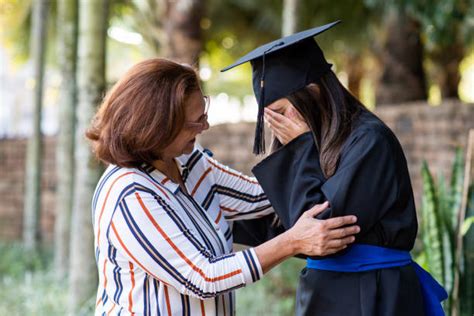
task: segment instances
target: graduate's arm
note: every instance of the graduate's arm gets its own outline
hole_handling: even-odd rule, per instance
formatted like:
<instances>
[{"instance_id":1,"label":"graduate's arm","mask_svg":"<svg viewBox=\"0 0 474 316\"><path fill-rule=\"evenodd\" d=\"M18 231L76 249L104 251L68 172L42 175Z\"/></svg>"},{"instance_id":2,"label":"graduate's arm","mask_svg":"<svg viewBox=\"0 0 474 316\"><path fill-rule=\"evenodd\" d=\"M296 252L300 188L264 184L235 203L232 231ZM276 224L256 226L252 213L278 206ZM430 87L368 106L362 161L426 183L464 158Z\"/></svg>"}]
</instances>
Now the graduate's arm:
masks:
<instances>
[{"instance_id":1,"label":"graduate's arm","mask_svg":"<svg viewBox=\"0 0 474 316\"><path fill-rule=\"evenodd\" d=\"M371 130L358 133L348 140L348 144L342 153L339 165L334 175L327 180L321 187L322 192L330 204L329 214L322 215L333 217L347 215L356 215L358 219L358 224L361 228L361 235L372 228L387 211L394 207L398 198L397 159L387 135L380 131Z\"/></svg>"}]
</instances>

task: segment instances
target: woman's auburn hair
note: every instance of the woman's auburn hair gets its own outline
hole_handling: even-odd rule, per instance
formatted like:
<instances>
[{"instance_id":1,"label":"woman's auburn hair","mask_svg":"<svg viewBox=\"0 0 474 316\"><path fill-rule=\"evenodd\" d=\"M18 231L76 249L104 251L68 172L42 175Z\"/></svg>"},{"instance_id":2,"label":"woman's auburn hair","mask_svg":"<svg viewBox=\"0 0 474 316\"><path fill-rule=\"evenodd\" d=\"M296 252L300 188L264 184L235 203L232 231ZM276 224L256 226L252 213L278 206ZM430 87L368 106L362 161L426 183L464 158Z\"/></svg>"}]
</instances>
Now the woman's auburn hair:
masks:
<instances>
[{"instance_id":1,"label":"woman's auburn hair","mask_svg":"<svg viewBox=\"0 0 474 316\"><path fill-rule=\"evenodd\" d=\"M98 159L108 164L112 164L122 167L138 167L145 163L151 164L155 160L160 159L164 149L174 140L183 127L185 119L185 106L186 100L193 92L200 91L199 80L197 74L190 66L179 64L169 60L158 58L153 58L141 62L133 66L108 92L93 119L89 128L86 132L86 137L91 140L94 153Z\"/></svg>"}]
</instances>

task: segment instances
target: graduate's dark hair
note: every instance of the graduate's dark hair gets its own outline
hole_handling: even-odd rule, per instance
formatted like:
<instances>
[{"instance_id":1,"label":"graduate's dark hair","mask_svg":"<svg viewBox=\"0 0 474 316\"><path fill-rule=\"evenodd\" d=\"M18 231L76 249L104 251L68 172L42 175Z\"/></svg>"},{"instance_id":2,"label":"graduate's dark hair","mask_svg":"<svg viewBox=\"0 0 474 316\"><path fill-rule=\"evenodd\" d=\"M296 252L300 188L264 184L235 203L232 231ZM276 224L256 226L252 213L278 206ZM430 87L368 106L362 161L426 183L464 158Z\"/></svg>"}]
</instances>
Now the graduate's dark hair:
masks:
<instances>
[{"instance_id":1,"label":"graduate's dark hair","mask_svg":"<svg viewBox=\"0 0 474 316\"><path fill-rule=\"evenodd\" d=\"M333 72L329 71L328 73L321 77L318 83L311 84L291 94L286 97L304 118L311 130L317 147L320 154L320 162L322 170L326 178L330 177L335 173L338 164L342 146L350 134L354 126L355 119L364 111L368 111L363 104L344 87ZM272 152L282 146L278 140L274 137L272 147Z\"/></svg>"}]
</instances>

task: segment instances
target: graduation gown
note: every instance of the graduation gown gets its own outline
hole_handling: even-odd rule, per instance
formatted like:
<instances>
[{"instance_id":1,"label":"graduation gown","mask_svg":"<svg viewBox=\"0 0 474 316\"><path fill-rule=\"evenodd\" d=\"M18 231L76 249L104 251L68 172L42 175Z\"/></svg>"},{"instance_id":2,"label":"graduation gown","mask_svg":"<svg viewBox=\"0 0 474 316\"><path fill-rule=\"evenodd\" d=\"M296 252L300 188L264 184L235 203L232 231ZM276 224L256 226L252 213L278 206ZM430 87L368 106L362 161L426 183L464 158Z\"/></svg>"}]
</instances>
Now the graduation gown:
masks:
<instances>
[{"instance_id":1,"label":"graduation gown","mask_svg":"<svg viewBox=\"0 0 474 316\"><path fill-rule=\"evenodd\" d=\"M315 205L328 200L331 207L317 216L322 219L352 214L357 216L361 231L356 236L356 243L366 244L410 251L413 247L417 231L417 222L413 194L405 158L399 142L387 126L370 112L363 112L357 120L349 137L343 145L338 165L334 174L326 179L321 170L319 162L319 155L310 132L301 135L266 158L252 170L264 190L286 229L294 225L301 214ZM332 272L305 268L301 273L297 292L296 315L347 316L367 316L424 315L422 295L417 277L411 265L407 266L354 273Z\"/></svg>"}]
</instances>

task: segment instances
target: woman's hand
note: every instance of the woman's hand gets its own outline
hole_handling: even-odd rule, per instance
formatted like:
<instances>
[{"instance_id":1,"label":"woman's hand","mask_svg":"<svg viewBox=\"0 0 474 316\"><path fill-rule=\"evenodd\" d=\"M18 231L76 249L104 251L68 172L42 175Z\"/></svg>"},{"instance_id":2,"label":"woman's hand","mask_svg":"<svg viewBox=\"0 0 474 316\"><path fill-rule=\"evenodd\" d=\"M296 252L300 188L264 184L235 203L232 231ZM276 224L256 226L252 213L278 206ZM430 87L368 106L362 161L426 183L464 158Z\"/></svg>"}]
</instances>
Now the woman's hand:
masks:
<instances>
[{"instance_id":1,"label":"woman's hand","mask_svg":"<svg viewBox=\"0 0 474 316\"><path fill-rule=\"evenodd\" d=\"M310 130L308 126L304 121L304 120L298 117L290 118L269 109L265 107L264 112L264 116L265 120L277 139L284 145L285 145L295 138L304 133Z\"/></svg>"},{"instance_id":2,"label":"woman's hand","mask_svg":"<svg viewBox=\"0 0 474 316\"><path fill-rule=\"evenodd\" d=\"M301 216L292 228L288 231L291 242L294 243L296 252L310 256L326 256L337 252L347 247L351 243L356 239L353 235L359 232L360 228L357 225L347 226L356 222L357 218L351 215L347 216L331 218L326 220L319 220L314 217L329 207L329 202L324 203L316 205L312 208L301 215Z\"/></svg>"},{"instance_id":3,"label":"woman's hand","mask_svg":"<svg viewBox=\"0 0 474 316\"><path fill-rule=\"evenodd\" d=\"M348 226L355 223L357 219L355 216L349 216L337 217L325 220L318 220L313 217L327 209L329 202L317 205L304 213L302 215L291 229L256 247L255 251L264 273L268 271L273 267L287 258L299 254L304 254L310 256L323 256L335 253L345 248L356 239L352 236L359 232L360 228L354 225Z\"/></svg>"}]
</instances>

